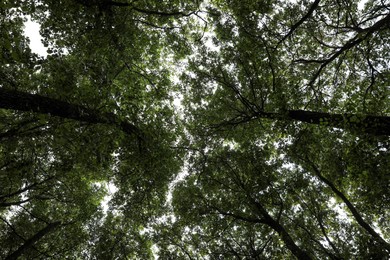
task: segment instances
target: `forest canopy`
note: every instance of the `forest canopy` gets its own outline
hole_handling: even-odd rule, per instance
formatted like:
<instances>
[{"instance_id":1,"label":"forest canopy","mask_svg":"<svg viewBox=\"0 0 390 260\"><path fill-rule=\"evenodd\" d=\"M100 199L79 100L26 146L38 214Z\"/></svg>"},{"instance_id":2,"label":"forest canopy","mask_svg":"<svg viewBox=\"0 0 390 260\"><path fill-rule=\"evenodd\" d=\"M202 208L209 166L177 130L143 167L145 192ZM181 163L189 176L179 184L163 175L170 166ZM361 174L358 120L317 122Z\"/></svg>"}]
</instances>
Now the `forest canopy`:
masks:
<instances>
[{"instance_id":1,"label":"forest canopy","mask_svg":"<svg viewBox=\"0 0 390 260\"><path fill-rule=\"evenodd\" d=\"M389 259L390 252L390 2L385 0L354 1L350 0L218 0L198 1L176 0L4 0L0 5L0 259ZM47 49L47 57L32 52L24 30L28 18L39 24L42 42Z\"/></svg>"}]
</instances>

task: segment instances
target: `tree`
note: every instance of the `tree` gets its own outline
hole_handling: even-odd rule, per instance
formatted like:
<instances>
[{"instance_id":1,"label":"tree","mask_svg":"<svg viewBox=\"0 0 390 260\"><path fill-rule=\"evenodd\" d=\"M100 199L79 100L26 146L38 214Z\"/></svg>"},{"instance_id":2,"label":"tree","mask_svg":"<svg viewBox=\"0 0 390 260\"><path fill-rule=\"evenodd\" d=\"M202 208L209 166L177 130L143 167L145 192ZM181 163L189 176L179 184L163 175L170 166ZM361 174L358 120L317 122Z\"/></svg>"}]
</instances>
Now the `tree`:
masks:
<instances>
[{"instance_id":1,"label":"tree","mask_svg":"<svg viewBox=\"0 0 390 260\"><path fill-rule=\"evenodd\" d=\"M210 23L215 23L214 50L200 45L189 63L189 71L183 74L183 88L187 88L187 124L194 137L190 143L192 163L188 168L189 178L177 187L177 200L172 203L179 223L175 223L187 235L180 248L185 246L192 256L207 255L211 257L250 258L260 257L290 258L292 253L298 258L318 258L347 259L355 256L384 259L389 255L387 224L377 221L388 214L387 197L384 190L388 183L388 135L385 125L363 122L369 116L381 116L388 121L388 89L384 81L388 74L381 53L387 48L388 22L387 5L368 3L361 19L356 4L349 2L314 1L311 5L304 5L267 1L252 3L237 1L215 1ZM279 243L274 243L276 234L263 229L264 222L251 204L254 199L290 235L291 239L306 255L297 252L289 239L285 240L279 231ZM267 170L254 166L258 160L275 167ZM371 198L372 191L378 195L377 199ZM369 101L377 94L376 103ZM342 216L344 210L352 215ZM247 231L249 226L256 231ZM337 211L334 205L341 205ZM285 251L272 251L281 248Z\"/></svg>"},{"instance_id":2,"label":"tree","mask_svg":"<svg viewBox=\"0 0 390 260\"><path fill-rule=\"evenodd\" d=\"M301 0L294 2L281 0L237 1L131 1L85 0L43 1L28 0L1 2L0 117L0 233L0 259L60 258L133 258L234 259L349 259L353 258L386 259L390 254L390 197L388 193L390 160L389 53L389 2L369 1L361 8L356 1ZM40 24L44 43L48 48L47 58L32 53L22 30L25 14Z\"/></svg>"},{"instance_id":3,"label":"tree","mask_svg":"<svg viewBox=\"0 0 390 260\"><path fill-rule=\"evenodd\" d=\"M1 33L9 38L10 44L2 42L5 51L12 51L17 41L27 42L22 33L22 12L29 14L42 25L42 33L49 48L49 54L46 59L32 54L26 43L21 50L22 55L8 55L3 58L1 89L2 100L1 121L0 175L1 181L1 258L86 257L84 253L94 254L87 245L94 242L87 239L94 236L99 224L96 218L106 218L100 204L107 193L107 184L115 184L118 190L112 201L118 201L116 206L113 202L112 209L126 213L126 219L132 219L130 230L134 230L134 236L126 241L136 241L140 231L138 226L145 225L153 216L157 215L171 176L178 170L177 154L167 149L179 133L173 128L174 120L170 106L168 72L159 65L160 46L146 43L156 41L155 27L149 27L150 34L143 34L142 25L130 18L125 24L121 14L114 15L118 18L113 20L96 8L86 8L70 0L60 7L56 2L39 3L34 1L4 3L1 7L7 27L1 27ZM123 30L136 31L138 43L134 40L126 38L116 40L116 34L123 35ZM80 24L94 27L93 39L83 34L92 28L80 28ZM51 223L61 223L61 227L47 232L42 232ZM61 19L68 21L75 19L64 28ZM142 46L137 54L130 46ZM92 40L96 47L92 50L89 45ZM76 20L79 25L70 26ZM103 225L111 226L109 220ZM136 255L130 250L128 255ZM88 228L95 223L95 228Z\"/></svg>"}]
</instances>

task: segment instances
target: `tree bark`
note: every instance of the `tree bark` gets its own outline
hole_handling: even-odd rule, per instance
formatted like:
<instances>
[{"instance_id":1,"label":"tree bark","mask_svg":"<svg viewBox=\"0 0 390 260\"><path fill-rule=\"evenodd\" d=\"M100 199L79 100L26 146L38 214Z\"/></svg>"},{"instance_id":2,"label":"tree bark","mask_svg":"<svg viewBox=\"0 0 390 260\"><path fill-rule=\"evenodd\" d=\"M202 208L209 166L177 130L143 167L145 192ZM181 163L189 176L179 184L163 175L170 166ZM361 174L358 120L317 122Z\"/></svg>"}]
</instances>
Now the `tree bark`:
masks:
<instances>
[{"instance_id":1,"label":"tree bark","mask_svg":"<svg viewBox=\"0 0 390 260\"><path fill-rule=\"evenodd\" d=\"M355 131L357 132L361 131L369 134L378 135L390 135L390 117L384 116L359 115L355 114L331 114L322 112L318 112L299 110L289 110L288 113L288 117L291 119L312 124L322 125L332 127Z\"/></svg>"},{"instance_id":2,"label":"tree bark","mask_svg":"<svg viewBox=\"0 0 390 260\"><path fill-rule=\"evenodd\" d=\"M105 124L113 125L120 128L123 131L128 134L134 134L143 139L141 131L134 125L128 122L121 120L116 114L112 113L102 112L79 105L70 103L36 94L32 94L15 90L11 90L3 88L0 88L0 108L22 111L27 111L61 117L64 118L96 124L100 123Z\"/></svg>"},{"instance_id":3,"label":"tree bark","mask_svg":"<svg viewBox=\"0 0 390 260\"><path fill-rule=\"evenodd\" d=\"M39 231L30 238L26 240L24 244L19 247L16 251L6 257L5 260L15 260L19 257L23 255L23 253L27 250L43 237L54 230L56 228L61 225L61 222L54 222L49 224L45 227Z\"/></svg>"},{"instance_id":4,"label":"tree bark","mask_svg":"<svg viewBox=\"0 0 390 260\"><path fill-rule=\"evenodd\" d=\"M262 118L278 120L297 121L305 123L337 128L352 131L358 133L365 133L380 136L390 136L390 117L386 116L358 115L360 114L334 114L323 112L319 112L303 110L288 110L285 114L281 113L265 112L256 112L253 116L239 120L233 120L227 123L229 125L237 125L241 123L255 119L260 119Z\"/></svg>"}]
</instances>

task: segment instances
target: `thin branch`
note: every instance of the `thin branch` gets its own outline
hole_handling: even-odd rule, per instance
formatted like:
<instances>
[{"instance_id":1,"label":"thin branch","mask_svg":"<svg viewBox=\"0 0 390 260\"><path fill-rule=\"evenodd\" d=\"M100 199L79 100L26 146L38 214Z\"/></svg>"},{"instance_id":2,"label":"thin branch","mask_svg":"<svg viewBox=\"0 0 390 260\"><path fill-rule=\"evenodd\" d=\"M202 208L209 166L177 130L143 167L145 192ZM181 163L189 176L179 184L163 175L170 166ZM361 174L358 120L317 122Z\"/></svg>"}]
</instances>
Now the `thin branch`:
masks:
<instances>
[{"instance_id":1,"label":"thin branch","mask_svg":"<svg viewBox=\"0 0 390 260\"><path fill-rule=\"evenodd\" d=\"M284 41L294 33L297 28L307 20L308 20L313 13L318 7L320 0L315 0L311 6L310 7L308 11L298 22L293 25L288 33L277 43L277 47L276 48Z\"/></svg>"},{"instance_id":2,"label":"thin branch","mask_svg":"<svg viewBox=\"0 0 390 260\"><path fill-rule=\"evenodd\" d=\"M210 206L211 208L215 210L221 215L225 216L229 216L235 219L240 220L246 222L257 224L260 223L264 223L261 219L249 217L250 216L244 216L229 212L221 210L220 208L214 206Z\"/></svg>"},{"instance_id":3,"label":"thin branch","mask_svg":"<svg viewBox=\"0 0 390 260\"><path fill-rule=\"evenodd\" d=\"M329 64L332 62L342 54L348 51L359 44L365 40L375 32L385 27L389 27L390 25L390 15L389 13L386 17L378 21L373 25L370 27L364 29L344 44L345 45L328 58L324 60L319 60L315 61L322 64L321 65L308 84L309 86L313 85L323 69ZM312 63L316 60L311 60Z\"/></svg>"},{"instance_id":4,"label":"thin branch","mask_svg":"<svg viewBox=\"0 0 390 260\"><path fill-rule=\"evenodd\" d=\"M190 16L196 12L185 13L181 11L164 12L164 11L153 10L143 9L135 6L131 3L127 3L112 1L107 1L103 3L105 4L104 5L110 6L123 7L131 7L131 9L141 13L150 15L169 16L186 16L186 17Z\"/></svg>"},{"instance_id":5,"label":"thin branch","mask_svg":"<svg viewBox=\"0 0 390 260\"><path fill-rule=\"evenodd\" d=\"M0 198L0 199L5 198L7 198L18 195L25 192L26 191L32 189L37 186L45 182L49 181L55 177L53 176L50 177L40 182L36 182L30 185L29 185L22 189L20 189L16 191L5 195L1 195Z\"/></svg>"}]
</instances>

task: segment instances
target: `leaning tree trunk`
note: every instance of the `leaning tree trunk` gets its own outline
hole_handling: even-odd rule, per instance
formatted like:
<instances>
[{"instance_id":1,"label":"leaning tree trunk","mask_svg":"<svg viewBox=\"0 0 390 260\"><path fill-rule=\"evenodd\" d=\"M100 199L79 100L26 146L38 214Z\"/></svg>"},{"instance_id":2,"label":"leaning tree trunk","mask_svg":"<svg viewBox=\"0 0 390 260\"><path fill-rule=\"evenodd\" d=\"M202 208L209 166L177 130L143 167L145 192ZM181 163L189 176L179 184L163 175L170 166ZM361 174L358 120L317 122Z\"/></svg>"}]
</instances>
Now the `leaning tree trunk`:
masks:
<instances>
[{"instance_id":1,"label":"leaning tree trunk","mask_svg":"<svg viewBox=\"0 0 390 260\"><path fill-rule=\"evenodd\" d=\"M250 197L249 198L250 201L253 205L255 210L260 218L261 222L267 225L278 233L281 239L284 243L287 248L291 251L291 253L301 260L308 260L312 259L307 252L300 248L294 241L283 225L273 218L269 214L267 211L261 204Z\"/></svg>"},{"instance_id":2,"label":"leaning tree trunk","mask_svg":"<svg viewBox=\"0 0 390 260\"><path fill-rule=\"evenodd\" d=\"M22 111L28 111L71 119L96 124L100 123L103 124L109 124L118 127L127 134L135 134L137 137L142 138L142 133L136 126L126 121L121 120L116 114L112 113L102 112L79 105L70 103L36 94L32 94L15 90L11 90L3 88L0 88L0 108Z\"/></svg>"},{"instance_id":3,"label":"leaning tree trunk","mask_svg":"<svg viewBox=\"0 0 390 260\"><path fill-rule=\"evenodd\" d=\"M61 225L61 222L57 221L59 222L54 222L49 224L24 242L24 244L19 247L16 251L9 255L4 259L9 260L15 260L19 258L21 256L30 248L37 242L42 238L49 233L54 231L55 229Z\"/></svg>"},{"instance_id":4,"label":"leaning tree trunk","mask_svg":"<svg viewBox=\"0 0 390 260\"><path fill-rule=\"evenodd\" d=\"M333 114L321 112L317 112L301 110L289 110L287 116L288 119L295 120L312 124L322 125L332 127L355 131L356 132L362 132L374 135L390 135L390 117L384 116L361 115L355 114Z\"/></svg>"},{"instance_id":5,"label":"leaning tree trunk","mask_svg":"<svg viewBox=\"0 0 390 260\"><path fill-rule=\"evenodd\" d=\"M390 244L385 241L363 218L362 216L357 209L347 197L328 179L322 175L320 171L314 164L314 163L307 159L304 160L309 163L315 175L333 191L345 204L349 210L352 214L358 224L372 236L382 247L386 249L389 254L390 252Z\"/></svg>"},{"instance_id":6,"label":"leaning tree trunk","mask_svg":"<svg viewBox=\"0 0 390 260\"><path fill-rule=\"evenodd\" d=\"M359 114L334 114L323 112L319 112L303 110L288 110L284 113L266 112L261 111L259 112L255 112L251 115L241 118L232 120L219 125L237 125L244 122L251 121L255 119L264 119L294 121L342 129L358 133L365 133L373 135L382 136L380 135L389 136L390 134L390 117L386 116L361 115Z\"/></svg>"}]
</instances>

